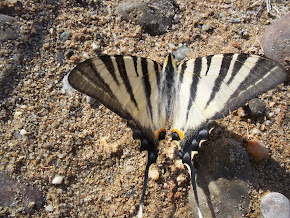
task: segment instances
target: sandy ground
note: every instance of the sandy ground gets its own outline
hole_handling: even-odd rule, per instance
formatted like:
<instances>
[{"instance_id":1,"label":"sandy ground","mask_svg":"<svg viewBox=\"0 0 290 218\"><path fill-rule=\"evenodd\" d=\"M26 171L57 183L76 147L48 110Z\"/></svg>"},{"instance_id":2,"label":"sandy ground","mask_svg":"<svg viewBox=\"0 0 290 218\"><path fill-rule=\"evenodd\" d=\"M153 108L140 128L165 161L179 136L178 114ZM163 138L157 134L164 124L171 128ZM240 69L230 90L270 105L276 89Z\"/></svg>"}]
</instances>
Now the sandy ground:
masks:
<instances>
[{"instance_id":1,"label":"sandy ground","mask_svg":"<svg viewBox=\"0 0 290 218\"><path fill-rule=\"evenodd\" d=\"M180 20L165 34L158 36L152 36L142 31L141 27L131 22L126 22L114 13L120 1L99 1L95 6L82 4L77 1L39 1L29 0L21 3L5 0L0 3L0 12L13 16L20 22L18 39L1 42L0 56L2 76L0 97L1 105L0 118L0 169L23 183L31 184L41 190L45 199L45 205L52 205L55 209L49 213L44 207L34 213L34 217L131 217L137 214L141 192L146 159L145 154L139 151L139 144L132 139L132 130L126 126L126 122L103 106L92 107L80 93L66 94L62 88L62 79L78 62L94 56L93 43L97 45L102 53L138 55L162 62L169 49L168 44L171 43L177 46L181 43L191 49L187 59L213 54L231 52L238 53L242 52L263 54L257 40L269 24L289 10L289 1L273 1L274 10L268 14L262 1L178 1ZM261 96L270 113L271 125L264 125L263 120L242 119L236 112L219 122L230 131L245 138L258 138L266 144L270 152L270 157L260 162L251 161L254 177L247 217L261 217L259 206L261 195L271 191L277 191L289 197L289 86L282 85ZM189 181L176 189L181 194L172 200L169 199L170 185L175 179L175 175L162 176L159 180L149 180L148 192L145 202L144 217L192 217L188 200ZM0 208L0 216L26 216L23 208L16 206L12 208ZM57 61L56 54L64 53L71 48L74 53L72 57L63 59L62 65ZM63 184L56 186L51 184L52 180L57 175L64 176ZM71 32L71 37L62 43L59 38L64 31ZM230 18L240 18L240 23L229 23ZM202 31L201 27L205 24L210 25L210 31ZM19 134L22 129L26 131L26 135ZM242 36L246 31L247 37Z\"/></svg>"}]
</instances>

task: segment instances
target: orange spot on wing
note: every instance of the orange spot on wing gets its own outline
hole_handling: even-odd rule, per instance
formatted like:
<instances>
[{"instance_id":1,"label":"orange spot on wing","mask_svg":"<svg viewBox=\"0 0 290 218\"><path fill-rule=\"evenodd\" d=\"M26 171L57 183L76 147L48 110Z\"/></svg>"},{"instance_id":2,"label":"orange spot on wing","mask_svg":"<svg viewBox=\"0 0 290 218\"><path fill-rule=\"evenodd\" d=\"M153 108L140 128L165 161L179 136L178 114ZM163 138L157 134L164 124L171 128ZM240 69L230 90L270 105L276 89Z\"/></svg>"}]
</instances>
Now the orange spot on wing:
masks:
<instances>
[{"instance_id":1,"label":"orange spot on wing","mask_svg":"<svg viewBox=\"0 0 290 218\"><path fill-rule=\"evenodd\" d=\"M184 136L184 132L180 130L176 129L173 129L172 131L177 133L179 136L180 140L182 140Z\"/></svg>"}]
</instances>

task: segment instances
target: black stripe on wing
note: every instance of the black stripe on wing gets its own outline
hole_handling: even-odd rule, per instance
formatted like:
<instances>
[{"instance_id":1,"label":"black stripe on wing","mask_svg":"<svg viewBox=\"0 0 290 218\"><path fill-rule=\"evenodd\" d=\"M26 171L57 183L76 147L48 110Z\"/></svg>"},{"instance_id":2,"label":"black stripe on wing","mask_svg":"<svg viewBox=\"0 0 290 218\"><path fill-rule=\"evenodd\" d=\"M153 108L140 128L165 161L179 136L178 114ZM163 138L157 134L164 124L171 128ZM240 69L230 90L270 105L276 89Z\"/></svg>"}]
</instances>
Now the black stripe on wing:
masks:
<instances>
[{"instance_id":1,"label":"black stripe on wing","mask_svg":"<svg viewBox=\"0 0 290 218\"><path fill-rule=\"evenodd\" d=\"M151 85L150 83L147 62L147 59L143 58L141 58L141 64L143 76L143 81L145 94L148 107L150 112L151 117L151 120L153 120L152 109L151 98L150 100L151 94Z\"/></svg>"},{"instance_id":2,"label":"black stripe on wing","mask_svg":"<svg viewBox=\"0 0 290 218\"><path fill-rule=\"evenodd\" d=\"M234 64L233 71L230 78L227 82L227 85L229 85L233 80L236 75L244 64L247 59L249 56L249 54L248 54L243 53L239 54Z\"/></svg>"},{"instance_id":3,"label":"black stripe on wing","mask_svg":"<svg viewBox=\"0 0 290 218\"><path fill-rule=\"evenodd\" d=\"M209 99L207 103L206 104L206 108L210 103L213 99L214 99L216 95L219 91L225 77L226 77L229 70L229 69L233 55L234 54L230 53L228 54L224 54L223 57L220 69L219 75L216 80L212 89L212 91Z\"/></svg>"},{"instance_id":4,"label":"black stripe on wing","mask_svg":"<svg viewBox=\"0 0 290 218\"><path fill-rule=\"evenodd\" d=\"M126 69L126 68L123 56L119 55L115 55L115 57L118 69L119 72L125 86L126 90L130 97L130 99L134 104L137 109L139 109L138 106L137 102L133 93L132 87L127 74Z\"/></svg>"},{"instance_id":5,"label":"black stripe on wing","mask_svg":"<svg viewBox=\"0 0 290 218\"><path fill-rule=\"evenodd\" d=\"M118 82L117 76L115 70L115 69L111 56L107 55L103 55L98 57L101 61L102 59L102 61L113 78L117 85L120 85L119 80Z\"/></svg>"},{"instance_id":6,"label":"black stripe on wing","mask_svg":"<svg viewBox=\"0 0 290 218\"><path fill-rule=\"evenodd\" d=\"M190 88L190 100L187 109L187 119L188 119L190 108L191 108L194 101L195 101L197 88L198 83L200 79L200 74L202 66L202 58L198 57L195 61L194 64L193 75L192 82Z\"/></svg>"}]
</instances>

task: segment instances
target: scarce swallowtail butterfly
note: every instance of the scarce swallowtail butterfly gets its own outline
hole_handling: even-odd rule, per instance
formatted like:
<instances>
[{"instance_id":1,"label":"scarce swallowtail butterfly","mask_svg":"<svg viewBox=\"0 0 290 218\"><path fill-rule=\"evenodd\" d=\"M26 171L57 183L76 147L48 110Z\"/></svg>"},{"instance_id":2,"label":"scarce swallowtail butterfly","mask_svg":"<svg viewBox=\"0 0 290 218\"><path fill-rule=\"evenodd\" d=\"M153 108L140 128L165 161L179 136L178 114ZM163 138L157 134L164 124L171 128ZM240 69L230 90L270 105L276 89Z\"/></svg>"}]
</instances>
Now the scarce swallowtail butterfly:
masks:
<instances>
[{"instance_id":1,"label":"scarce swallowtail butterfly","mask_svg":"<svg viewBox=\"0 0 290 218\"><path fill-rule=\"evenodd\" d=\"M103 55L86 60L75 67L68 75L68 82L75 89L97 100L121 117L133 122L136 130L133 137L141 141L141 149L148 151L148 162L146 166L144 182L139 211L139 217L141 217L144 197L147 187L149 166L157 160L159 141L165 139L166 127L170 126L172 133L172 140L179 140L179 146L182 156L182 162L188 167L194 192L197 209L200 217L202 216L199 206L196 189L194 168L192 162L193 155L197 152L202 141L206 140L210 129L214 120L221 118L241 106L254 97L273 88L284 81L286 77L286 72L279 64L267 58L241 53L243 54L224 54L207 56L186 61L176 66L173 54L168 54L162 66L151 59L133 56L111 55Z\"/></svg>"}]
</instances>

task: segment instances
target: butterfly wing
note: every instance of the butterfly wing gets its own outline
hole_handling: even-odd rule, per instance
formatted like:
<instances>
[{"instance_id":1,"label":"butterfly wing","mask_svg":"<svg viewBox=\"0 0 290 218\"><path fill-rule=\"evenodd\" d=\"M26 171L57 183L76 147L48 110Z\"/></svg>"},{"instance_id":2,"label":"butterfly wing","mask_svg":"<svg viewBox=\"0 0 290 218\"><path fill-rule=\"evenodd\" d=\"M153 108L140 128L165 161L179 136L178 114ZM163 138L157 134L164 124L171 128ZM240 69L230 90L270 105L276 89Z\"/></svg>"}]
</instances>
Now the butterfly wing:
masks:
<instances>
[{"instance_id":1,"label":"butterfly wing","mask_svg":"<svg viewBox=\"0 0 290 218\"><path fill-rule=\"evenodd\" d=\"M150 137L154 137L154 132L156 129L165 128L165 115L159 115L160 110L157 102L159 91L160 76L161 68L159 64L149 59L131 56L125 56L117 55L113 56L103 55L85 61L76 66L70 73L68 76L68 81L71 86L77 90L97 100L103 104L108 108L123 118L134 121L137 127Z\"/></svg>"},{"instance_id":2,"label":"butterfly wing","mask_svg":"<svg viewBox=\"0 0 290 218\"><path fill-rule=\"evenodd\" d=\"M212 121L227 115L232 111L243 105L249 100L266 91L276 86L284 81L286 77L286 72L280 65L273 61L256 55L240 54L225 54L221 55L214 55L187 61L181 64L178 69L177 90L172 122L172 128L180 130L184 133L184 141L192 140L201 130L206 128Z\"/></svg>"}]
</instances>

